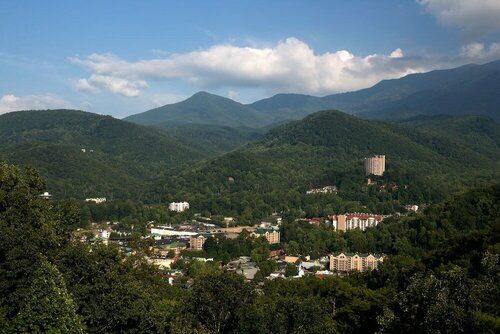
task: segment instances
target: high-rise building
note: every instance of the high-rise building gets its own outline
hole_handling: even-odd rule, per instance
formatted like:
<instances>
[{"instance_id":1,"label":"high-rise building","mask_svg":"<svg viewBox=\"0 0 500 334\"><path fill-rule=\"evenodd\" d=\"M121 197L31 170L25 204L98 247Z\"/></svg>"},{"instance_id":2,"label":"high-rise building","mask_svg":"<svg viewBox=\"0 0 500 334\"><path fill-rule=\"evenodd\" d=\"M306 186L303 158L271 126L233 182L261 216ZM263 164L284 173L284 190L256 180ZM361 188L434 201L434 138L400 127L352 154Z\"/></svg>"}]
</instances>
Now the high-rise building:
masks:
<instances>
[{"instance_id":1,"label":"high-rise building","mask_svg":"<svg viewBox=\"0 0 500 334\"><path fill-rule=\"evenodd\" d=\"M365 158L365 174L368 175L373 175L382 176L385 170L385 155L374 155L374 156L367 158Z\"/></svg>"}]
</instances>

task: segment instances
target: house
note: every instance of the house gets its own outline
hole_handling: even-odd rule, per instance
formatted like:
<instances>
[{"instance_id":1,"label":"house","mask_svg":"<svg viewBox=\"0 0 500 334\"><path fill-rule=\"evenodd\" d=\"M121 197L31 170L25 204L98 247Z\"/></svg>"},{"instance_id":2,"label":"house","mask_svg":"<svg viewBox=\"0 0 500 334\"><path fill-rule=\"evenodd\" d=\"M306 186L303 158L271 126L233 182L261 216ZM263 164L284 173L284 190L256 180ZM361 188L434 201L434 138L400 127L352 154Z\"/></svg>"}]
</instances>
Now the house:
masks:
<instances>
[{"instance_id":1,"label":"house","mask_svg":"<svg viewBox=\"0 0 500 334\"><path fill-rule=\"evenodd\" d=\"M337 272L344 272L357 271L362 272L366 270L370 270L377 269L379 263L383 262L385 256L374 254L345 253L339 253L330 255L330 271Z\"/></svg>"},{"instance_id":2,"label":"house","mask_svg":"<svg viewBox=\"0 0 500 334\"><path fill-rule=\"evenodd\" d=\"M51 199L52 197L51 193L50 195L49 192L45 192L41 194L38 197L45 199Z\"/></svg>"}]
</instances>

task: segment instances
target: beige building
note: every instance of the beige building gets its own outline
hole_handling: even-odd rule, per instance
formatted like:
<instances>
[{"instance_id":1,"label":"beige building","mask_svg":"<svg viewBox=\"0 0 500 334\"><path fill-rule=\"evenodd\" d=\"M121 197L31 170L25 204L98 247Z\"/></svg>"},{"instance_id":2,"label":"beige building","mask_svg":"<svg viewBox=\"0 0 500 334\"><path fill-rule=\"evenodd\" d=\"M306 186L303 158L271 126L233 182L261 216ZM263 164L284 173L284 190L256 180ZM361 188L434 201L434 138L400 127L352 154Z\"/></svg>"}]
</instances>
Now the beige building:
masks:
<instances>
[{"instance_id":1,"label":"beige building","mask_svg":"<svg viewBox=\"0 0 500 334\"><path fill-rule=\"evenodd\" d=\"M328 220L330 220L333 228L337 231L345 231L358 228L363 231L367 228L377 226L384 218L384 216L380 215L361 213L348 213L341 215L332 215L328 216Z\"/></svg>"},{"instance_id":2,"label":"beige building","mask_svg":"<svg viewBox=\"0 0 500 334\"><path fill-rule=\"evenodd\" d=\"M367 158L365 158L365 174L368 175L373 175L382 176L385 171L385 155L374 155L374 156Z\"/></svg>"},{"instance_id":3,"label":"beige building","mask_svg":"<svg viewBox=\"0 0 500 334\"><path fill-rule=\"evenodd\" d=\"M206 233L208 234L198 234L190 237L189 242L189 249L191 250L195 250L199 251L204 249L203 248L204 244L209 237L212 237L212 234L210 234Z\"/></svg>"},{"instance_id":4,"label":"beige building","mask_svg":"<svg viewBox=\"0 0 500 334\"><path fill-rule=\"evenodd\" d=\"M265 237L269 244L273 244L280 243L280 234L279 230L271 229L259 228L257 229L251 233L251 236L256 237L261 237L261 236Z\"/></svg>"},{"instance_id":5,"label":"beige building","mask_svg":"<svg viewBox=\"0 0 500 334\"><path fill-rule=\"evenodd\" d=\"M340 253L336 254L332 254L330 257L330 271L338 272L361 271L377 269L379 263L383 262L384 258L382 255L350 253Z\"/></svg>"}]
</instances>

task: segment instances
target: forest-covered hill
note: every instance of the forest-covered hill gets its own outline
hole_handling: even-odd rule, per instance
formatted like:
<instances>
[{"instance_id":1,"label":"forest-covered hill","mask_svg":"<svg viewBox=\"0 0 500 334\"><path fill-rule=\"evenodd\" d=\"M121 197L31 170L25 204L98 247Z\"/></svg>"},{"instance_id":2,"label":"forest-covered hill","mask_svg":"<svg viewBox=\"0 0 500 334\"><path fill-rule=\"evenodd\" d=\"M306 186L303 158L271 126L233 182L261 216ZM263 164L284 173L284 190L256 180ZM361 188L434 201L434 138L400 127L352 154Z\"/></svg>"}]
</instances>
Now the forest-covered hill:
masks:
<instances>
[{"instance_id":1,"label":"forest-covered hill","mask_svg":"<svg viewBox=\"0 0 500 334\"><path fill-rule=\"evenodd\" d=\"M0 116L0 159L19 165L30 165L36 167L49 182L49 191L58 196L80 198L102 196L119 198L132 197L139 199L144 196L151 181L189 161L193 161L204 157L205 153L186 144L160 130L140 126L106 116L72 110L44 110L13 112Z\"/></svg>"},{"instance_id":2,"label":"forest-covered hill","mask_svg":"<svg viewBox=\"0 0 500 334\"><path fill-rule=\"evenodd\" d=\"M222 156L195 164L192 168L165 180L168 199L175 194L193 203L195 209L218 213L242 215L251 211L255 214L262 214L295 208L305 208L304 195L306 189L334 184L339 187L339 195L344 201L336 202L332 199L327 203L330 210L349 209L365 209L389 212L397 209L397 204L422 203L443 199L454 191L492 180L499 176L500 147L479 127L471 127L467 135L469 139L460 138L462 131L450 127L446 134L440 134L438 130L419 129L412 125L384 123L364 120L338 111L321 111L313 114L299 121L292 122L273 129L261 140ZM364 158L374 154L386 154L386 173L377 186L366 186L363 167ZM492 137L498 136L498 125L490 120ZM379 185L394 188L380 190ZM482 149L486 141L489 145L487 150ZM355 201L360 205L354 205L345 201ZM470 124L465 119L462 124ZM316 208L322 205L317 201Z\"/></svg>"}]
</instances>

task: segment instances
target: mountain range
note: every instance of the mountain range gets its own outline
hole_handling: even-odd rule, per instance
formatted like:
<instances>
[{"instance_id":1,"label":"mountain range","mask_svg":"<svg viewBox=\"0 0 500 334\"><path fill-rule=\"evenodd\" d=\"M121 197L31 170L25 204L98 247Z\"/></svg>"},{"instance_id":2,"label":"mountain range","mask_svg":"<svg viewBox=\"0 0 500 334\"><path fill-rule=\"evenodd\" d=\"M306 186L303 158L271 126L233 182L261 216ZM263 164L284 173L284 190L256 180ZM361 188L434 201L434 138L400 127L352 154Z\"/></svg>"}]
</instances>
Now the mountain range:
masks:
<instances>
[{"instance_id":1,"label":"mountain range","mask_svg":"<svg viewBox=\"0 0 500 334\"><path fill-rule=\"evenodd\" d=\"M481 65L471 64L456 68L408 75L400 79L384 80L370 88L348 93L335 94L321 97L299 94L280 94L245 105L226 98L204 92L200 92L182 102L168 105L127 117L125 120L140 124L168 128L189 124L205 124L238 127L244 126L253 128L264 127L294 119L299 119L311 113L322 110L336 109L368 119L392 120L401 120L421 115L481 115L500 120L500 93L500 60Z\"/></svg>"},{"instance_id":2,"label":"mountain range","mask_svg":"<svg viewBox=\"0 0 500 334\"><path fill-rule=\"evenodd\" d=\"M373 154L388 155L388 177L401 183L411 179L420 185L409 189L428 187L427 193L441 194L448 187L498 176L500 145L499 105L500 61L482 65L468 65L454 69L410 75L400 79L383 81L371 88L355 92L319 97L296 94L282 94L247 105L201 91L185 101L128 117L124 120L75 110L52 110L12 112L0 116L0 159L19 165L34 165L49 182L49 190L58 196L80 198L101 196L156 201L161 194L176 195L195 202L210 201L203 208L210 208L225 196L249 196L248 201L259 199L253 194L292 190L301 193L307 188L331 184L341 185L342 191L362 187L358 177L363 174L362 162L364 157ZM426 194L412 193L405 199L430 200ZM340 106L349 113L331 110L332 106ZM391 123L367 118L389 118ZM230 176L236 181L228 187L227 181Z\"/></svg>"}]
</instances>

